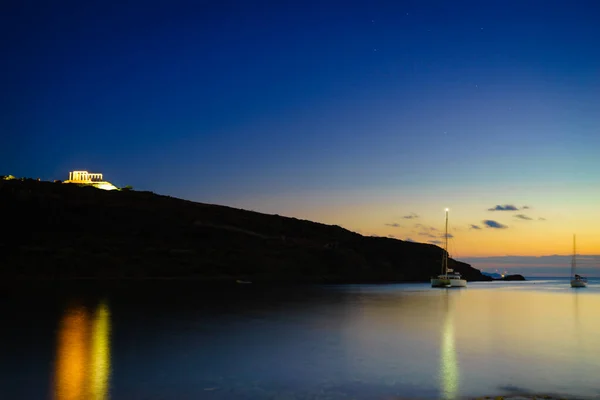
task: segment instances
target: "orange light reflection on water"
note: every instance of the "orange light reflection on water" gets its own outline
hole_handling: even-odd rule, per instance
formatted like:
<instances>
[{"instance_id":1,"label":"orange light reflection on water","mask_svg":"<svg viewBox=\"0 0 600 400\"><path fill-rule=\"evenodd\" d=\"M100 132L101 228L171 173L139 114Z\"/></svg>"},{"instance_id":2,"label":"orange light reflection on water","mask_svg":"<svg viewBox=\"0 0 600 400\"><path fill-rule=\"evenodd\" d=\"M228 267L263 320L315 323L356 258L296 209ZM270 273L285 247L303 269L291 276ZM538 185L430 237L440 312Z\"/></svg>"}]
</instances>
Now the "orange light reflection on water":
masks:
<instances>
[{"instance_id":1,"label":"orange light reflection on water","mask_svg":"<svg viewBox=\"0 0 600 400\"><path fill-rule=\"evenodd\" d=\"M110 372L110 316L108 308L105 304L100 304L96 312L93 328L91 362L90 399L97 400L103 400L107 398L109 376Z\"/></svg>"},{"instance_id":2,"label":"orange light reflection on water","mask_svg":"<svg viewBox=\"0 0 600 400\"><path fill-rule=\"evenodd\" d=\"M84 397L85 389L85 375L86 377L88 338L87 331L89 322L87 311L80 306L67 310L64 316L60 327L57 353L55 398L58 400L77 400Z\"/></svg>"},{"instance_id":3,"label":"orange light reflection on water","mask_svg":"<svg viewBox=\"0 0 600 400\"><path fill-rule=\"evenodd\" d=\"M93 316L84 308L79 306L71 307L66 310L61 322L58 334L57 355L55 375L54 396L55 400L103 400L108 398L110 367L110 314L107 305L103 303L98 306Z\"/></svg>"}]
</instances>

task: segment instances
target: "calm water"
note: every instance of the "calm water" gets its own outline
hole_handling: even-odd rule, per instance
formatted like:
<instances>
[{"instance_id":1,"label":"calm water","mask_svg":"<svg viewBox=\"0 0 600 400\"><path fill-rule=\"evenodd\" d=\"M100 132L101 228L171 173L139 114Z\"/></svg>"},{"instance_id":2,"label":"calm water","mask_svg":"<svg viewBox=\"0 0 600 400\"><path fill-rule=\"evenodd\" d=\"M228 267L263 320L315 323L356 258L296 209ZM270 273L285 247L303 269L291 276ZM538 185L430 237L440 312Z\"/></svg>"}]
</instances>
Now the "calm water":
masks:
<instances>
[{"instance_id":1,"label":"calm water","mask_svg":"<svg viewBox=\"0 0 600 400\"><path fill-rule=\"evenodd\" d=\"M523 391L567 393L584 396L600 396L600 282L591 282L587 289L572 290L566 281L534 281L513 283L473 283L466 289L432 289L425 285L361 285L268 289L251 285L214 289L170 284L105 291L86 289L77 293L72 289L23 291L0 298L2 314L0 373L0 397L10 399L291 399L338 399L455 398Z\"/></svg>"}]
</instances>

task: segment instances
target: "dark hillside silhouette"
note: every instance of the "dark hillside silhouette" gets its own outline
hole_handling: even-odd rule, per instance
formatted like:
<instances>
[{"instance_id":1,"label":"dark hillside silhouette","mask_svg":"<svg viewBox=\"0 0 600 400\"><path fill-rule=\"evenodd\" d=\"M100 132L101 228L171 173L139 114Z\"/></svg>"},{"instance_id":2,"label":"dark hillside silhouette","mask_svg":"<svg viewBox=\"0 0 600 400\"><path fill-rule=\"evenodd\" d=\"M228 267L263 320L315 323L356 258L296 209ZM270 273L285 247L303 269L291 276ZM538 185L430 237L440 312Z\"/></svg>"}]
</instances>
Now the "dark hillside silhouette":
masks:
<instances>
[{"instance_id":1,"label":"dark hillside silhouette","mask_svg":"<svg viewBox=\"0 0 600 400\"><path fill-rule=\"evenodd\" d=\"M77 185L14 179L0 181L0 202L2 209L4 238L0 244L3 261L0 265L4 278L38 278L51 279L74 278L194 278L208 280L227 280L242 279L257 282L406 282L426 281L440 272L442 249L434 245L408 242L394 239L362 236L339 227L274 215L270 215L222 206L198 203L139 191L107 191ZM449 267L459 271L468 280L492 280L467 264L451 260Z\"/></svg>"}]
</instances>

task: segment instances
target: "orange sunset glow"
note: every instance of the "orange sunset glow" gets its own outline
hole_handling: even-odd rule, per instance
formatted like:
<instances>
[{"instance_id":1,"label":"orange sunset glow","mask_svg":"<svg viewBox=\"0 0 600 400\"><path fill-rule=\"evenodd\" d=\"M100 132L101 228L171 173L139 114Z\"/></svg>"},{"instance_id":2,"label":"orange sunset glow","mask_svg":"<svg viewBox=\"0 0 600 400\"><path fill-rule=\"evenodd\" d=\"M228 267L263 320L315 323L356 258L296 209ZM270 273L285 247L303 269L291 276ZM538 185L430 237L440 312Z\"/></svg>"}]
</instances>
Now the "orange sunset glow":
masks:
<instances>
[{"instance_id":1,"label":"orange sunset glow","mask_svg":"<svg viewBox=\"0 0 600 400\"><path fill-rule=\"evenodd\" d=\"M535 194L535 187L530 190L521 187L527 195L510 190L505 193L490 190L479 194L465 187L460 193L453 193L440 199L439 192L427 189L403 191L383 190L371 193L361 193L353 191L323 194L313 193L303 195L245 199L242 204L250 204L249 208L266 213L276 213L340 226L363 235L374 235L425 243L439 244L444 227L444 209L449 207L449 231L452 235L449 246L450 253L455 258L517 255L521 256L568 255L572 253L572 235L577 233L577 253L583 255L600 254L600 233L595 222L600 220L600 209L594 199L600 199L600 188L590 188L581 196L573 198L566 193L552 193L545 197L543 190ZM491 211L497 205L514 205L517 210ZM487 226L483 221L492 221L499 224L500 228Z\"/></svg>"}]
</instances>

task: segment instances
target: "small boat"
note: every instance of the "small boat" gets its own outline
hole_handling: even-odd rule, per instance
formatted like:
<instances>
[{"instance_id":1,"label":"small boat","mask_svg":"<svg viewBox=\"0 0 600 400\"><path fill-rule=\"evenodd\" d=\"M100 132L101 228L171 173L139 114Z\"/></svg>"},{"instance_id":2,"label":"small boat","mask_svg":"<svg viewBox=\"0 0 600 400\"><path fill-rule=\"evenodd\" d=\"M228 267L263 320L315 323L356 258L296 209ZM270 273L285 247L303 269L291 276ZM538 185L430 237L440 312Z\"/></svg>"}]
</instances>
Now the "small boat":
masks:
<instances>
[{"instance_id":1,"label":"small boat","mask_svg":"<svg viewBox=\"0 0 600 400\"><path fill-rule=\"evenodd\" d=\"M442 265L442 274L431 278L431 286L435 288L462 287L467 287L467 281L462 278L461 274L452 270L448 268L448 209L446 209L445 236L445 242Z\"/></svg>"},{"instance_id":2,"label":"small boat","mask_svg":"<svg viewBox=\"0 0 600 400\"><path fill-rule=\"evenodd\" d=\"M578 288L587 287L587 278L581 276L576 273L576 239L574 234L573 237L573 253L571 265L571 287Z\"/></svg>"},{"instance_id":3,"label":"small boat","mask_svg":"<svg viewBox=\"0 0 600 400\"><path fill-rule=\"evenodd\" d=\"M434 288L450 288L451 284L450 279L449 279L443 274L436 277L431 278L431 286Z\"/></svg>"},{"instance_id":4,"label":"small boat","mask_svg":"<svg viewBox=\"0 0 600 400\"><path fill-rule=\"evenodd\" d=\"M451 287L467 287L467 282L466 280L462 278L461 274L452 270L453 269L448 269L447 277L449 278Z\"/></svg>"}]
</instances>

